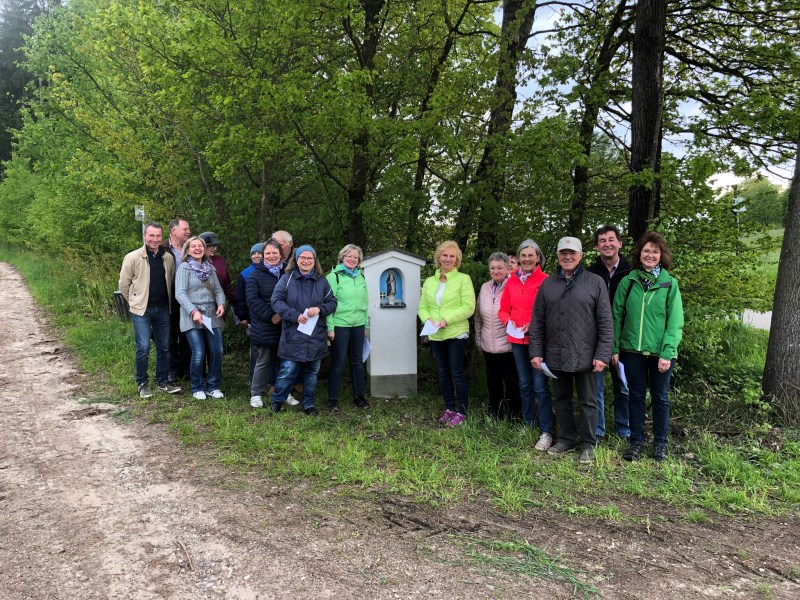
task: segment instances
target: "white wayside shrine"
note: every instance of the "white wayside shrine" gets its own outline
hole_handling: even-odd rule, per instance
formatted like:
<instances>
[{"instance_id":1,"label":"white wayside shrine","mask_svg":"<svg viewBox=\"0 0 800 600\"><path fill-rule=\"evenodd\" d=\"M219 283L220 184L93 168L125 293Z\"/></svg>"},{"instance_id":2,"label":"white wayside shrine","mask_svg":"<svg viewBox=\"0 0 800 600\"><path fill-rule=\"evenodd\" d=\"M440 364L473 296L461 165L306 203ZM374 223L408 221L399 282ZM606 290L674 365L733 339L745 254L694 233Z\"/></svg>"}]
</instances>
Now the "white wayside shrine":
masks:
<instances>
[{"instance_id":1,"label":"white wayside shrine","mask_svg":"<svg viewBox=\"0 0 800 600\"><path fill-rule=\"evenodd\" d=\"M420 271L427 261L423 257L397 249L390 249L365 257L362 261L369 299L369 337L371 351L367 364L367 378L371 396L383 398L397 396L404 397L417 393L417 313L421 291Z\"/></svg>"}]
</instances>

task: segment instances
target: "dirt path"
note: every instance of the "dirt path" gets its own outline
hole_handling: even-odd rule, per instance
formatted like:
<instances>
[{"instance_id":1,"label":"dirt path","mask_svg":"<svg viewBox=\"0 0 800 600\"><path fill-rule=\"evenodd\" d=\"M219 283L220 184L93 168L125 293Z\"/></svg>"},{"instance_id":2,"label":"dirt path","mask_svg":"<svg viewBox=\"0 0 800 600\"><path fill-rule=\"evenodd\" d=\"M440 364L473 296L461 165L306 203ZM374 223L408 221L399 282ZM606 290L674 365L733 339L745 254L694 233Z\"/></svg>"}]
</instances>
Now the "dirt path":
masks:
<instances>
[{"instance_id":1,"label":"dirt path","mask_svg":"<svg viewBox=\"0 0 800 600\"><path fill-rule=\"evenodd\" d=\"M348 506L311 495L301 482L296 487L251 487L245 479L225 472L182 446L168 431L138 421L126 426L109 417L112 405L78 403L74 397L82 376L35 308L19 274L6 264L0 267L0 599L116 599L417 598L472 598L571 597L568 587L511 576L467 563L451 533L468 533L494 540L513 533L554 554L570 557L606 598L800 598L800 528L796 519L727 522L723 525L689 526L678 521L620 526L545 513L517 521L491 512L483 503L446 514L393 499L370 499Z\"/></svg>"}]
</instances>

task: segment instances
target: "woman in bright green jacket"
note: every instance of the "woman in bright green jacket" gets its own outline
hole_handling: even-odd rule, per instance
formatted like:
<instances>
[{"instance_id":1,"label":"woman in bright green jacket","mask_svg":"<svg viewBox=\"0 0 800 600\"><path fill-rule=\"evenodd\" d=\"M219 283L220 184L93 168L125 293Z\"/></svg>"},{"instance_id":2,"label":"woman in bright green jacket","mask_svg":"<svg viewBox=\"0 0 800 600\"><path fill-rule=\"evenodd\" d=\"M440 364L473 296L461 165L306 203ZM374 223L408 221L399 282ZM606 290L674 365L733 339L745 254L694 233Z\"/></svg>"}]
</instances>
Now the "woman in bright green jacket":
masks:
<instances>
[{"instance_id":1,"label":"woman in bright green jacket","mask_svg":"<svg viewBox=\"0 0 800 600\"><path fill-rule=\"evenodd\" d=\"M328 407L333 411L337 411L342 373L344 369L345 357L349 358L354 403L357 407L367 409L369 405L364 396L364 378L363 349L368 315L368 298L366 282L362 271L359 266L363 256L362 248L354 244L348 244L340 250L338 257L339 263L326 277L337 300L337 307L335 313L327 319L328 335L331 342L331 361L328 379Z\"/></svg>"},{"instance_id":2,"label":"woman in bright green jacket","mask_svg":"<svg viewBox=\"0 0 800 600\"><path fill-rule=\"evenodd\" d=\"M641 458L645 444L645 400L648 383L653 407L653 458L660 462L666 458L669 421L669 406L668 389L682 335L684 320L682 301L677 280L666 271L672 267L671 255L663 236L649 230L638 240L632 253L631 262L634 268L620 283L614 296L613 309L615 335L612 359L612 364L622 363L628 383L631 437L629 447L622 457L630 462Z\"/></svg>"},{"instance_id":3,"label":"woman in bright green jacket","mask_svg":"<svg viewBox=\"0 0 800 600\"><path fill-rule=\"evenodd\" d=\"M437 330L428 336L437 365L440 390L444 399L446 410L438 422L451 426L458 426L466 417L468 405L468 384L464 365L469 328L468 320L475 311L475 293L470 277L458 271L462 260L462 253L456 242L448 240L438 244L433 258L437 268L434 275L425 280L422 289L418 315L423 324L428 323Z\"/></svg>"}]
</instances>

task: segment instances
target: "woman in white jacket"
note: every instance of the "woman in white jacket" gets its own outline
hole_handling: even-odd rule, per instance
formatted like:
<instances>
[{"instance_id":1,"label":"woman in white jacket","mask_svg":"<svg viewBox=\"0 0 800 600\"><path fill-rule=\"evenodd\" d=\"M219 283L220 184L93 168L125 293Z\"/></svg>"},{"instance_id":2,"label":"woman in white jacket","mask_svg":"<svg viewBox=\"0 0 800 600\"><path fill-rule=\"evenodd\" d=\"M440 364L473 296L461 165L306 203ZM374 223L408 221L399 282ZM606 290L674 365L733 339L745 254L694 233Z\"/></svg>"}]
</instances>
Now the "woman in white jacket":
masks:
<instances>
[{"instance_id":1,"label":"woman in white jacket","mask_svg":"<svg viewBox=\"0 0 800 600\"><path fill-rule=\"evenodd\" d=\"M490 255L488 262L490 280L483 284L478 295L475 317L476 344L484 358L489 401L488 408L490 414L496 418L521 419L521 404L517 371L511 345L508 340L505 326L498 316L500 301L510 272L509 257L505 253L496 252Z\"/></svg>"}]
</instances>

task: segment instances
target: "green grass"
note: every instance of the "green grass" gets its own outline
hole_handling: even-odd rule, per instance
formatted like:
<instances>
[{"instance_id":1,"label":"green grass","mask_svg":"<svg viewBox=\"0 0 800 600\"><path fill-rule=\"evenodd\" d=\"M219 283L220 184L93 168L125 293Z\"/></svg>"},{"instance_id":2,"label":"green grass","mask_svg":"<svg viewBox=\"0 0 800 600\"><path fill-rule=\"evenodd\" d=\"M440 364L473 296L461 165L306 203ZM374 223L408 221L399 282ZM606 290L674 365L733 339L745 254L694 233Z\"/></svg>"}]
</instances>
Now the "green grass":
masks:
<instances>
[{"instance_id":1,"label":"green grass","mask_svg":"<svg viewBox=\"0 0 800 600\"><path fill-rule=\"evenodd\" d=\"M136 397L133 379L133 337L130 325L119 321L96 297L90 310L84 305L79 277L51 262L43 263L7 249L0 249L0 259L19 265L37 299L51 311L83 368L94 376L91 389L80 394L92 400L120 404L122 423L135 416L166 425L187 445L204 449L221 464L256 481L306 482L315 493L331 489L344 495L395 494L427 506L452 506L479 499L505 515L523 515L544 509L612 522L641 519L643 514L681 518L689 522L706 522L720 515L797 513L800 506L800 445L797 432L784 432L778 445L752 437L727 440L702 434L671 442L671 457L661 465L649 459L629 464L620 459L624 443L611 437L598 448L596 464L588 467L577 464L577 452L560 458L534 451L535 431L485 417L481 386L473 386L471 417L457 429L441 428L434 420L442 410L435 389L407 399L374 400L370 411L357 410L343 398L341 413L311 418L290 409L278 415L250 409L244 375L249 354L234 332L226 332L228 349L223 368L226 399L197 403L187 394L176 396L158 395L144 402ZM741 360L753 360L747 341L738 344ZM318 391L319 405L325 406L324 381Z\"/></svg>"},{"instance_id":2,"label":"green grass","mask_svg":"<svg viewBox=\"0 0 800 600\"><path fill-rule=\"evenodd\" d=\"M585 572L570 568L564 560L549 555L543 549L533 546L524 540L502 541L487 541L460 535L455 542L463 546L465 556L472 564L485 566L512 575L524 575L532 579L542 579L563 584L570 588L573 595L579 595L588 598L600 595L599 590L584 581Z\"/></svg>"}]
</instances>

